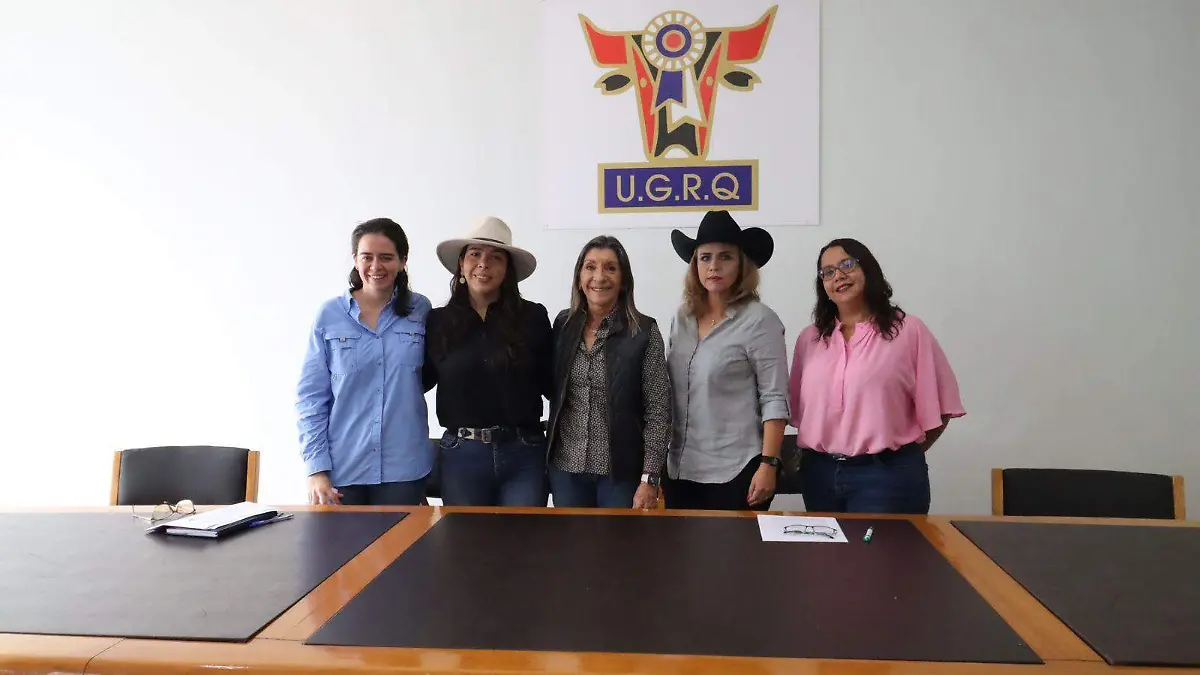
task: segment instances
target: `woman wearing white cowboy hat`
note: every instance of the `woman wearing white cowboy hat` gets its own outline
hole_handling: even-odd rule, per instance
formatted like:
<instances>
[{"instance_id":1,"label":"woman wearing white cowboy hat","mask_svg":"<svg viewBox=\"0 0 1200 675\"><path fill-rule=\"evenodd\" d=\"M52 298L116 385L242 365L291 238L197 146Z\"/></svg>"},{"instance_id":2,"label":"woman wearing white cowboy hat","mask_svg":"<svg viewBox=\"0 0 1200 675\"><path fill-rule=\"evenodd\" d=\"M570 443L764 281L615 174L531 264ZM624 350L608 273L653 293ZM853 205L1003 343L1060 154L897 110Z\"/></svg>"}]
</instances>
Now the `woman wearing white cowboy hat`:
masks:
<instances>
[{"instance_id":1,"label":"woman wearing white cowboy hat","mask_svg":"<svg viewBox=\"0 0 1200 675\"><path fill-rule=\"evenodd\" d=\"M487 217L463 237L444 241L437 246L438 258L452 275L450 299L445 306L433 309L428 317L424 374L426 391L437 385L436 413L445 431L440 442L441 493L445 505L500 506L546 506L548 493L545 463L545 436L542 424L543 398L548 398L551 387L551 327L545 306L521 298L517 283L531 275L537 265L533 254L512 244L511 229L499 218Z\"/></svg>"},{"instance_id":2,"label":"woman wearing white cowboy hat","mask_svg":"<svg viewBox=\"0 0 1200 675\"><path fill-rule=\"evenodd\" d=\"M668 364L673 390L673 431L663 489L668 509L766 510L774 494L782 439L789 415L788 392L788 368L783 324L775 313L758 299L758 270L770 260L774 246L770 234L760 228L741 229L727 211L714 211L704 215L695 240L674 229L671 240L678 255L689 264L685 279L684 301L671 325Z\"/></svg>"}]
</instances>

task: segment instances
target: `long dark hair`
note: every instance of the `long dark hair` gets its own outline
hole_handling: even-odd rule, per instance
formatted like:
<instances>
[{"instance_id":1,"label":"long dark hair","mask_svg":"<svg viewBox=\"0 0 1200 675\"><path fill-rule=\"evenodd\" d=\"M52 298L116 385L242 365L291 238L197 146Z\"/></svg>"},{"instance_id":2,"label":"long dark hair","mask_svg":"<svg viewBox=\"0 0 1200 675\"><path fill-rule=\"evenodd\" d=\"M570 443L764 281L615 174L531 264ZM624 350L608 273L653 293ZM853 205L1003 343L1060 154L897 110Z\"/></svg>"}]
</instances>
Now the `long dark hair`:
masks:
<instances>
[{"instance_id":1,"label":"long dark hair","mask_svg":"<svg viewBox=\"0 0 1200 675\"><path fill-rule=\"evenodd\" d=\"M618 314L629 327L629 335L638 333L639 325L634 297L634 279L628 254L619 240L612 236L600 235L587 242L579 254L574 271L570 306L572 314L587 310L587 299L580 287L581 272L587 255L590 251L597 249L611 250L616 256L621 276L621 282L616 307Z\"/></svg>"},{"instance_id":2,"label":"long dark hair","mask_svg":"<svg viewBox=\"0 0 1200 675\"><path fill-rule=\"evenodd\" d=\"M819 274L820 260L824 253L832 247L842 247L849 257L856 259L864 275L864 299L879 333L888 341L897 336L904 320L904 311L890 301L893 291L876 258L865 245L855 239L841 238L832 241L822 248L817 256L816 301L812 315L814 324L818 330L817 340L828 339L832 334L838 314L837 305L828 297Z\"/></svg>"},{"instance_id":3,"label":"long dark hair","mask_svg":"<svg viewBox=\"0 0 1200 675\"><path fill-rule=\"evenodd\" d=\"M519 291L517 278L518 274L512 257L505 249L499 249L507 259L505 273L500 285L498 300L490 306L487 312L487 323L491 329L498 330L501 340L492 356L501 363L515 363L527 356L528 341L523 333L524 315L524 303ZM440 331L439 339L435 347L437 357L441 358L467 340L473 331L475 309L471 306L468 285L462 278L462 263L469 246L464 246L458 256L458 264L450 282L450 298L445 305L456 310L448 313L444 331Z\"/></svg>"},{"instance_id":4,"label":"long dark hair","mask_svg":"<svg viewBox=\"0 0 1200 675\"><path fill-rule=\"evenodd\" d=\"M388 218L376 218L361 223L352 230L351 241L353 254L357 256L359 243L363 236L370 234L382 234L392 241L402 262L409 255L409 243L406 235L400 225ZM407 316L411 311L411 290L406 269L402 268L397 273L394 284L396 295L392 310L399 316ZM363 289L364 282L355 266L349 274L349 282L352 292Z\"/></svg>"}]
</instances>

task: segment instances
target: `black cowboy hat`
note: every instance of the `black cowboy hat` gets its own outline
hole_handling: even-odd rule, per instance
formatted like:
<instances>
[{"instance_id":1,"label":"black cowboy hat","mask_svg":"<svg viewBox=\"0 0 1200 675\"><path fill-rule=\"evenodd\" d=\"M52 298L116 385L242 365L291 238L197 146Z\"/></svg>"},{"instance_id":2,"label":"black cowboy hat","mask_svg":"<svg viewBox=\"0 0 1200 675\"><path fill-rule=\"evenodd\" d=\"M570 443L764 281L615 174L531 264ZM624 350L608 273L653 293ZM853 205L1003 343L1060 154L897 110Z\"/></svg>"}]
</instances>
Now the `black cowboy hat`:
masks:
<instances>
[{"instance_id":1,"label":"black cowboy hat","mask_svg":"<svg viewBox=\"0 0 1200 675\"><path fill-rule=\"evenodd\" d=\"M709 211L703 218L698 229L697 236L694 240L676 228L671 234L672 243L678 255L686 262L690 262L697 246L709 243L726 243L738 246L755 265L761 268L772 258L774 244L771 235L760 227L740 228L728 211Z\"/></svg>"}]
</instances>

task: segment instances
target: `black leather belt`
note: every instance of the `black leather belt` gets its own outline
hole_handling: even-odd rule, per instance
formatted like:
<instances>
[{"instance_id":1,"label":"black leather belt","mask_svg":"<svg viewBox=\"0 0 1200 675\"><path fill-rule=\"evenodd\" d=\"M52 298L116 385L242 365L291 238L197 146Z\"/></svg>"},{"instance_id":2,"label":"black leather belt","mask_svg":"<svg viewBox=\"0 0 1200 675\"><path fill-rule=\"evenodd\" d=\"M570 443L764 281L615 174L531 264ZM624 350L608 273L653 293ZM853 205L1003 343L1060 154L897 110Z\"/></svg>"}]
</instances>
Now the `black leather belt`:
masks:
<instances>
[{"instance_id":1,"label":"black leather belt","mask_svg":"<svg viewBox=\"0 0 1200 675\"><path fill-rule=\"evenodd\" d=\"M466 440L474 440L486 443L506 442L517 439L523 430L528 437L537 434L541 434L541 427L499 426L483 428L458 428L455 435Z\"/></svg>"},{"instance_id":2,"label":"black leather belt","mask_svg":"<svg viewBox=\"0 0 1200 675\"><path fill-rule=\"evenodd\" d=\"M915 450L919 451L920 443L912 443L895 450L887 450L877 453L852 456L826 452L821 452L806 448L804 453L826 458L847 465L860 465L876 463L885 463L898 454Z\"/></svg>"}]
</instances>

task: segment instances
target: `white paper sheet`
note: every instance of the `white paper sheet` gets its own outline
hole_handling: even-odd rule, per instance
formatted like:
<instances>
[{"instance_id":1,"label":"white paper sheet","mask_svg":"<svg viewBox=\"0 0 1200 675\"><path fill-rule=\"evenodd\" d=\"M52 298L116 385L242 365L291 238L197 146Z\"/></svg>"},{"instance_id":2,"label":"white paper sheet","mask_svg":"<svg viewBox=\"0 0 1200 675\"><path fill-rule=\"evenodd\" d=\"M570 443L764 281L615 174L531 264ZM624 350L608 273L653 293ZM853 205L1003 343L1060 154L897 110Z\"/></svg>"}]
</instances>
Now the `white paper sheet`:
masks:
<instances>
[{"instance_id":1,"label":"white paper sheet","mask_svg":"<svg viewBox=\"0 0 1200 675\"><path fill-rule=\"evenodd\" d=\"M762 541L781 542L829 543L849 543L836 519L825 517L798 517L792 516L758 515L758 522ZM788 532L794 530L799 530L804 526L809 526L831 530L834 536L830 537L815 533L808 534Z\"/></svg>"}]
</instances>

